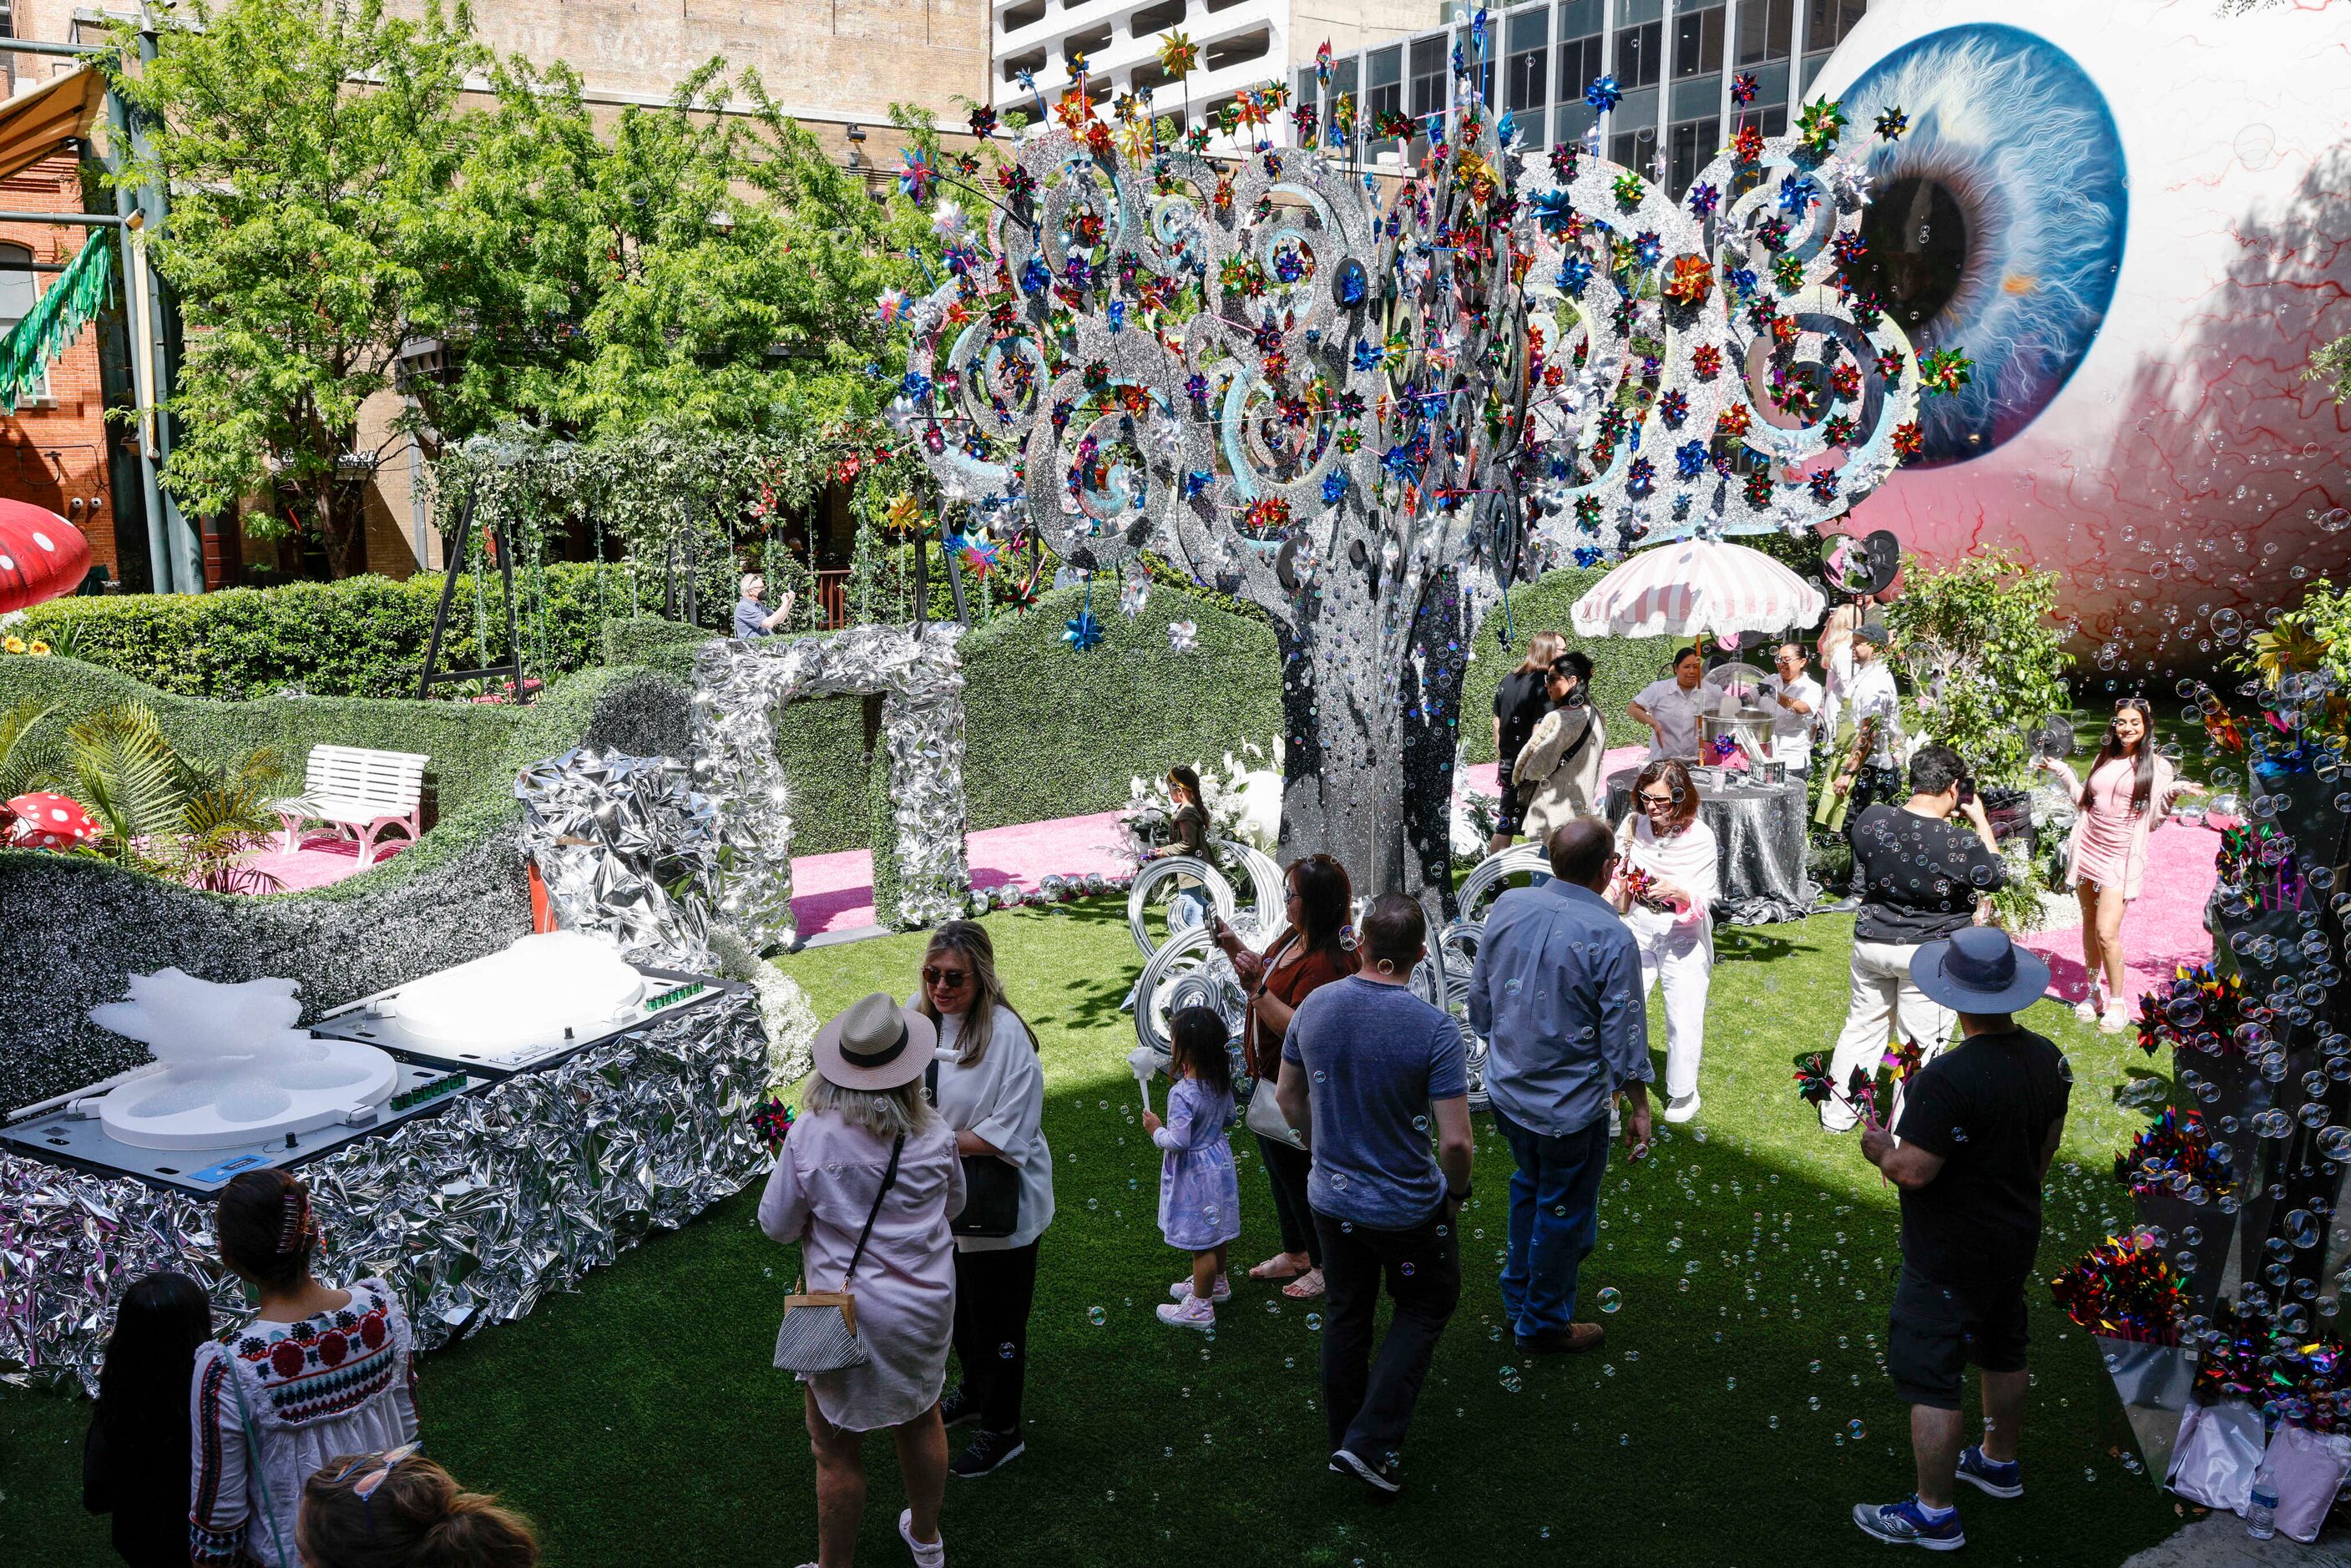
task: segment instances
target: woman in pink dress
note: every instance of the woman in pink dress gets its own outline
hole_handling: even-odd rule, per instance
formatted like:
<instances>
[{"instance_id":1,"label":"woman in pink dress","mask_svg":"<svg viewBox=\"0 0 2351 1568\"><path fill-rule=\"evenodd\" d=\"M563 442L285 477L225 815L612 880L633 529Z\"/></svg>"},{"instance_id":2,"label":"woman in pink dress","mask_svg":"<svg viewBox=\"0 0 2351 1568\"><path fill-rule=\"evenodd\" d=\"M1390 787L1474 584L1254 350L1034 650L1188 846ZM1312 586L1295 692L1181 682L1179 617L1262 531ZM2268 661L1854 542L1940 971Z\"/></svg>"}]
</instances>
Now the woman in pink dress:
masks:
<instances>
[{"instance_id":1,"label":"woman in pink dress","mask_svg":"<svg viewBox=\"0 0 2351 1568\"><path fill-rule=\"evenodd\" d=\"M2090 989L2074 1009L2083 1022L2096 1019L2103 1033L2120 1033L2129 1023L2120 931L2126 905L2139 895L2146 865L2148 837L2180 794L2203 791L2200 786L2178 779L2170 762L2157 754L2151 732L2152 709L2142 698L2120 699L2086 781L2078 779L2070 767L2051 758L2036 758L2036 766L2061 776L2078 812L2068 852L2068 877L2080 898L2085 967L2090 977Z\"/></svg>"}]
</instances>

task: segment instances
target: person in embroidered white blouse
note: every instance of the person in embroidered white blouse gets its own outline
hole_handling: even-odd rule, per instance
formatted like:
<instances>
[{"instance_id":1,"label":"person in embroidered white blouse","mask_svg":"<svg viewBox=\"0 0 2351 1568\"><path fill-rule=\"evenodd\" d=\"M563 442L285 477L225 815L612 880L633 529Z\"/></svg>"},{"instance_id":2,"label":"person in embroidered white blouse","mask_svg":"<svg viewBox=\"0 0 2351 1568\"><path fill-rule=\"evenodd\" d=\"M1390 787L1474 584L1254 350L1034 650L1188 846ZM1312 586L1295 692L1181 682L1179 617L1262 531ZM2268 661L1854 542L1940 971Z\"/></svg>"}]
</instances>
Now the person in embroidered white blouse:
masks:
<instances>
[{"instance_id":1,"label":"person in embroidered white blouse","mask_svg":"<svg viewBox=\"0 0 2351 1568\"><path fill-rule=\"evenodd\" d=\"M296 1531L304 1480L338 1456L389 1450L417 1440L413 1337L407 1316L386 1281L368 1277L341 1289L317 1280L310 1265L324 1240L305 1186L283 1169L247 1171L230 1181L219 1198L214 1228L223 1263L260 1294L254 1318L198 1349L191 1394L194 1464L192 1479L190 1559L196 1564L259 1563L267 1568L303 1568Z\"/></svg>"},{"instance_id":2,"label":"person in embroidered white blouse","mask_svg":"<svg viewBox=\"0 0 2351 1568\"><path fill-rule=\"evenodd\" d=\"M1617 831L1619 867L1609 894L1636 939L1645 997L1653 985L1662 988L1667 1017L1667 1122L1686 1123L1698 1113L1707 1000L1714 958L1710 906L1719 892L1718 839L1700 815L1698 795L1686 766L1675 758L1646 763L1635 780L1634 808Z\"/></svg>"}]
</instances>

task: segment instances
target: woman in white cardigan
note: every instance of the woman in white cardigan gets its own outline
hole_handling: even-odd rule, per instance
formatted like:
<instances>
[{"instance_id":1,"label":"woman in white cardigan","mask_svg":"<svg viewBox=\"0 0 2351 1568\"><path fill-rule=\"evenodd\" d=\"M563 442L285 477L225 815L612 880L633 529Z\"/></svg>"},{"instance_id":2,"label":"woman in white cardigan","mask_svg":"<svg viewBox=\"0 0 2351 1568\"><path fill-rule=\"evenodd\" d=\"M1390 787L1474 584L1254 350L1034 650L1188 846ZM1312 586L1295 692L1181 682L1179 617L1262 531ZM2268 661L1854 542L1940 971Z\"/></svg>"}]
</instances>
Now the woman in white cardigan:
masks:
<instances>
[{"instance_id":1,"label":"woman in white cardigan","mask_svg":"<svg viewBox=\"0 0 2351 1568\"><path fill-rule=\"evenodd\" d=\"M1687 1123L1699 1110L1698 1080L1714 950L1710 908L1719 888L1718 841L1700 814L1698 793L1685 764L1676 758L1648 761L1636 779L1633 809L1616 832L1620 866L1610 894L1637 942L1645 996L1652 986L1661 987L1667 1012L1667 1122Z\"/></svg>"},{"instance_id":2,"label":"woman in white cardigan","mask_svg":"<svg viewBox=\"0 0 2351 1568\"><path fill-rule=\"evenodd\" d=\"M1053 1215L1051 1155L1042 1130L1043 1081L1038 1047L1026 1023L1007 999L997 973L991 939L977 922L953 920L937 928L925 953L918 1009L939 1028L935 1103L957 1136L959 1151L967 1160L995 1158L1019 1171L1019 1215L1008 1237L956 1236L954 1343L963 1379L941 1402L947 1427L976 1416L979 1427L969 1445L949 1464L952 1474L972 1479L1000 1468L1025 1451L1021 1422L1028 1322L1033 1301L1040 1239Z\"/></svg>"},{"instance_id":3,"label":"woman in white cardigan","mask_svg":"<svg viewBox=\"0 0 2351 1568\"><path fill-rule=\"evenodd\" d=\"M1552 663L1546 688L1553 706L1538 723L1517 758L1511 782L1528 790L1523 830L1534 844L1547 844L1551 833L1578 816L1593 815L1606 737L1597 709L1587 699L1592 661L1582 650L1571 650Z\"/></svg>"}]
</instances>

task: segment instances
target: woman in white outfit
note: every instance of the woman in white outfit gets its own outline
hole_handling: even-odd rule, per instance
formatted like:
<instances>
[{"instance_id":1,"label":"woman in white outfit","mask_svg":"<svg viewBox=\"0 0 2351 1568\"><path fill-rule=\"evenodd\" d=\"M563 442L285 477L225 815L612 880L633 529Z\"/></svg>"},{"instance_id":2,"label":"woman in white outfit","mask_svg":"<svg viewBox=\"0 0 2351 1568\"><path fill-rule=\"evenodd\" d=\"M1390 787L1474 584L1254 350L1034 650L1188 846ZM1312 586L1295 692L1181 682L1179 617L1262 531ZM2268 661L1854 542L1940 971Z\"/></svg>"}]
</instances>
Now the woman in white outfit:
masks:
<instances>
[{"instance_id":1,"label":"woman in white outfit","mask_svg":"<svg viewBox=\"0 0 2351 1568\"><path fill-rule=\"evenodd\" d=\"M971 1479L1000 1468L1025 1451L1021 1422L1028 1331L1038 1270L1040 1240L1054 1216L1051 1154L1042 1130L1043 1079L1038 1045L998 979L991 939L978 923L958 920L938 926L925 956L917 1010L935 1022L939 1038L934 1098L940 1113L956 1133L959 1155L967 1161L993 1157L1019 1173L1018 1199L1010 1233L956 1235L954 1344L963 1377L941 1402L941 1418L948 1428L977 1416L980 1425L970 1445L950 1464L950 1474Z\"/></svg>"},{"instance_id":2,"label":"woman in white outfit","mask_svg":"<svg viewBox=\"0 0 2351 1568\"><path fill-rule=\"evenodd\" d=\"M1708 993L1714 957L1710 908L1719 886L1717 839L1699 815L1698 793L1686 766L1676 758L1651 760L1636 777L1634 809L1617 831L1619 868L1609 893L1636 938L1645 992L1661 985L1667 1015L1667 1121L1684 1124L1695 1116L1700 1106L1698 1085Z\"/></svg>"}]
</instances>

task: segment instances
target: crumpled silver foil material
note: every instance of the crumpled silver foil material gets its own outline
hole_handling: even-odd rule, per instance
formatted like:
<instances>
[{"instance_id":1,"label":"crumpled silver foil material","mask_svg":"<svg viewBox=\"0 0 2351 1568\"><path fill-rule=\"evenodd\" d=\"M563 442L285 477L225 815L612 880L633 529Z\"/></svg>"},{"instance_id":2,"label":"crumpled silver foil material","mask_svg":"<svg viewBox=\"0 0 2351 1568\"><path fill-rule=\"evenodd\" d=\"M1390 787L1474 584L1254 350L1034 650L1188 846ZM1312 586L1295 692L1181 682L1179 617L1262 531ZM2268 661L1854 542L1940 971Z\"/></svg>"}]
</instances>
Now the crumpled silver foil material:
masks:
<instances>
[{"instance_id":1,"label":"crumpled silver foil material","mask_svg":"<svg viewBox=\"0 0 2351 1568\"><path fill-rule=\"evenodd\" d=\"M611 936L626 957L641 963L700 971L711 967L708 913L718 873L720 845L716 808L709 798L693 789L686 763L580 747L536 764L520 774L515 791L524 809L522 847L538 865L556 922L565 930L595 932Z\"/></svg>"},{"instance_id":2,"label":"crumpled silver foil material","mask_svg":"<svg viewBox=\"0 0 2351 1568\"><path fill-rule=\"evenodd\" d=\"M695 766L696 785L716 803L725 852L718 908L758 948L791 945L798 936L791 907L789 782L784 776L774 733L774 713L792 700L846 695L880 695L893 799L894 846L874 850L895 854L899 893L895 909L877 909L881 920L906 926L932 925L962 915L969 880L964 837L968 811L963 779L965 743L957 623L923 626L858 626L827 636L714 641L702 644L695 656Z\"/></svg>"},{"instance_id":3,"label":"crumpled silver foil material","mask_svg":"<svg viewBox=\"0 0 2351 1568\"><path fill-rule=\"evenodd\" d=\"M381 1274L395 1287L426 1350L528 1313L548 1291L567 1290L654 1230L675 1228L765 1173L771 1159L748 1114L767 1082L767 1042L754 996L733 988L540 1072L520 1074L298 1167L327 1230L329 1278ZM158 1269L183 1271L207 1286L221 1322L243 1320L240 1288L214 1256L209 1205L183 1195L0 1153L0 1383L78 1383L93 1396L116 1302L131 1281Z\"/></svg>"}]
</instances>

